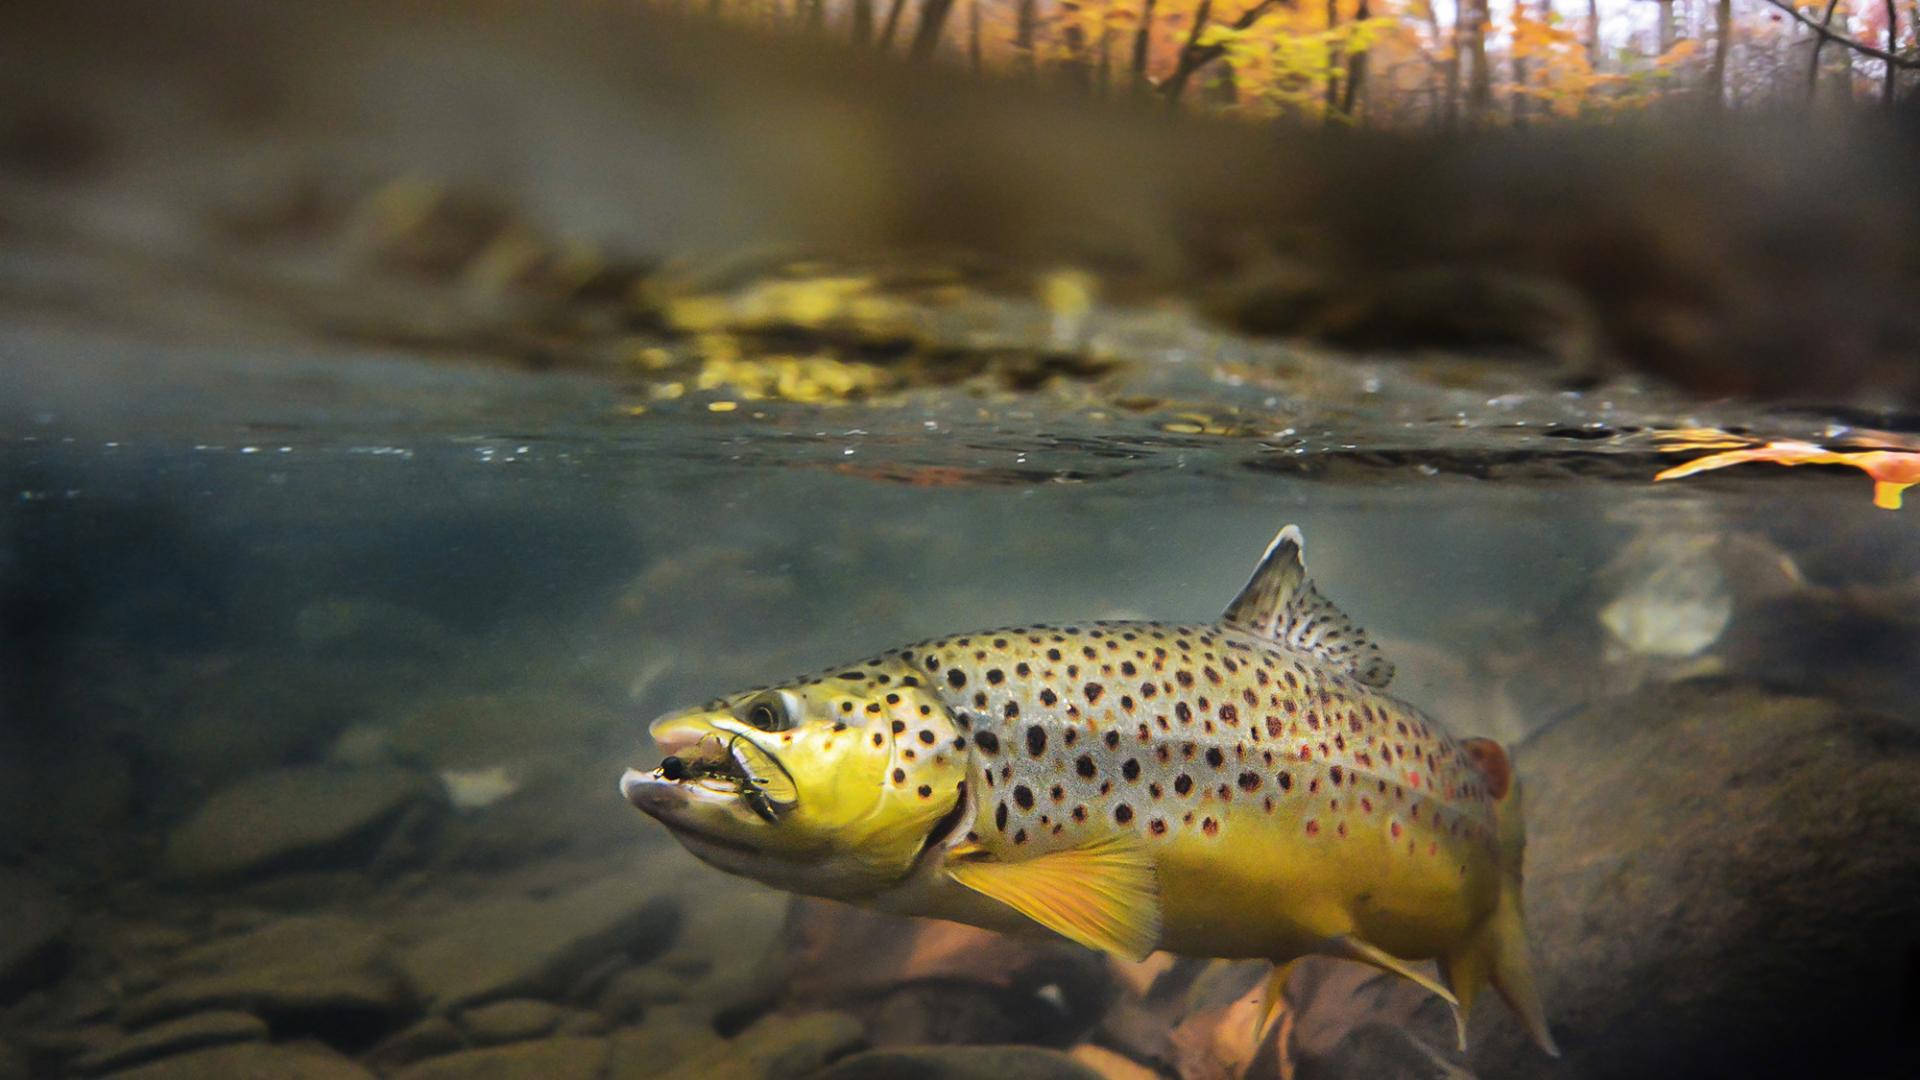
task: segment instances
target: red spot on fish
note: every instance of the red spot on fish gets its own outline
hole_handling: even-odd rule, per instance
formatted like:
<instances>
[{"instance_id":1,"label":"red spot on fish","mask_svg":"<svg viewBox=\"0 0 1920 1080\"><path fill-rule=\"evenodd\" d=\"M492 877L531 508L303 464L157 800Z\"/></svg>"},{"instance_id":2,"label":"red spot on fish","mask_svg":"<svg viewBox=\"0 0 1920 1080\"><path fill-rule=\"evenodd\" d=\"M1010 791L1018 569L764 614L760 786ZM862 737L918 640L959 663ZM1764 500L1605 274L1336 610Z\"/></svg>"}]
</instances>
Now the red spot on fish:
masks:
<instances>
[{"instance_id":1,"label":"red spot on fish","mask_svg":"<svg viewBox=\"0 0 1920 1080\"><path fill-rule=\"evenodd\" d=\"M1305 831L1307 836L1317 836L1320 830L1318 822L1312 819L1305 821Z\"/></svg>"}]
</instances>

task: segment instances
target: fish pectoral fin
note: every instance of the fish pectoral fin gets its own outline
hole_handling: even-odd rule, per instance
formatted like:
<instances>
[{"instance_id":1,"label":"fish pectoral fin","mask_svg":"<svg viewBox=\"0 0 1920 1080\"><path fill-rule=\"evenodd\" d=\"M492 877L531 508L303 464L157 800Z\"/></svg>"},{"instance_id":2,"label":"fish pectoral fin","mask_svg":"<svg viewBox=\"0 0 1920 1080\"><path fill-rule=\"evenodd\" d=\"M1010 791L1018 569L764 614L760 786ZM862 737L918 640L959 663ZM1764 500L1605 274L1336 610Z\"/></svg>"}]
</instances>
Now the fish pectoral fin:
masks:
<instances>
[{"instance_id":1,"label":"fish pectoral fin","mask_svg":"<svg viewBox=\"0 0 1920 1080\"><path fill-rule=\"evenodd\" d=\"M1460 1007L1460 1001L1450 989L1438 980L1412 967L1409 963L1350 934L1329 938L1321 950L1329 955L1360 961L1405 978L1441 998L1457 1011Z\"/></svg>"},{"instance_id":2,"label":"fish pectoral fin","mask_svg":"<svg viewBox=\"0 0 1920 1080\"><path fill-rule=\"evenodd\" d=\"M1290 523L1274 539L1248 582L1223 613L1222 623L1311 653L1345 671L1359 681L1375 687L1387 686L1395 670L1361 628L1316 590L1304 567L1302 532Z\"/></svg>"},{"instance_id":3,"label":"fish pectoral fin","mask_svg":"<svg viewBox=\"0 0 1920 1080\"><path fill-rule=\"evenodd\" d=\"M1004 861L987 856L982 848L956 848L946 870L957 883L1006 905L1078 944L1138 961L1157 948L1163 925L1156 873L1151 859L1138 841L1122 834L1078 848L1057 851L1020 861Z\"/></svg>"}]
</instances>

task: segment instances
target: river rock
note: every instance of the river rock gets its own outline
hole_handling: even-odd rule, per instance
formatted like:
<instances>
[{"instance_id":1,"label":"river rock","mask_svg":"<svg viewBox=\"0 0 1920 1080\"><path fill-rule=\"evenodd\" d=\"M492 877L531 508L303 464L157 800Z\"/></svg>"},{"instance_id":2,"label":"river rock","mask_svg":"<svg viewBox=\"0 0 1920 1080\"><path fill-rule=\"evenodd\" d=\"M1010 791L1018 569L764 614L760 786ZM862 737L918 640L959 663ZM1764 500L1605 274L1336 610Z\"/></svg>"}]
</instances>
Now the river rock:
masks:
<instances>
[{"instance_id":1,"label":"river rock","mask_svg":"<svg viewBox=\"0 0 1920 1080\"><path fill-rule=\"evenodd\" d=\"M548 1002L532 999L513 999L494 1002L461 1011L458 1024L475 1043L489 1045L526 1040L543 1036L553 1031L563 1017L564 1010Z\"/></svg>"},{"instance_id":2,"label":"river rock","mask_svg":"<svg viewBox=\"0 0 1920 1080\"><path fill-rule=\"evenodd\" d=\"M734 1038L718 1058L691 1059L663 1075L661 1080L783 1080L808 1074L862 1045L862 1026L856 1018L841 1012L818 1012L795 1016L772 1016L761 1019Z\"/></svg>"},{"instance_id":3,"label":"river rock","mask_svg":"<svg viewBox=\"0 0 1920 1080\"><path fill-rule=\"evenodd\" d=\"M0 937L0 1005L10 1001L20 994L58 978L66 966L69 954L68 940L72 922L71 911L57 893L36 879L20 873L0 871L0 908L7 927Z\"/></svg>"},{"instance_id":4,"label":"river rock","mask_svg":"<svg viewBox=\"0 0 1920 1080\"><path fill-rule=\"evenodd\" d=\"M267 1025L257 1017L237 1011L212 1011L171 1020L134 1033L117 1042L81 1056L72 1063L73 1072L89 1075L130 1067L160 1058L210 1046L264 1040L268 1033Z\"/></svg>"},{"instance_id":5,"label":"river rock","mask_svg":"<svg viewBox=\"0 0 1920 1080\"><path fill-rule=\"evenodd\" d=\"M276 770L249 777L217 792L169 836L164 862L170 874L189 879L225 879L280 870L357 865L373 857L392 828L413 808L443 799L436 785L414 773L398 769L351 769L311 767Z\"/></svg>"},{"instance_id":6,"label":"river rock","mask_svg":"<svg viewBox=\"0 0 1920 1080\"><path fill-rule=\"evenodd\" d=\"M277 1045L255 1042L228 1045L169 1057L143 1066L110 1074L109 1080L208 1080L212 1078L245 1078L251 1080L375 1080L372 1073L326 1047L308 1043Z\"/></svg>"},{"instance_id":7,"label":"river rock","mask_svg":"<svg viewBox=\"0 0 1920 1080\"><path fill-rule=\"evenodd\" d=\"M1529 1046L1494 996L1475 1012L1472 1062L1485 1075L1568 1078L1673 1075L1822 1075L1881 1070L1911 1048L1912 928L1920 918L1920 733L1913 723L1732 682L1700 681L1653 688L1591 708L1540 732L1514 753L1525 787L1528 830L1526 901L1540 994L1566 1057L1555 1063Z\"/></svg>"},{"instance_id":8,"label":"river rock","mask_svg":"<svg viewBox=\"0 0 1920 1080\"><path fill-rule=\"evenodd\" d=\"M392 1074L394 1080L597 1080L604 1070L609 1054L609 1045L606 1039L563 1037L460 1052L423 1061Z\"/></svg>"},{"instance_id":9,"label":"river rock","mask_svg":"<svg viewBox=\"0 0 1920 1080\"><path fill-rule=\"evenodd\" d=\"M895 1080L906 1076L918 1080L1102 1080L1101 1073L1065 1053L1031 1046L932 1046L928 1047L873 1050L848 1057L812 1075L810 1080Z\"/></svg>"},{"instance_id":10,"label":"river rock","mask_svg":"<svg viewBox=\"0 0 1920 1080\"><path fill-rule=\"evenodd\" d=\"M365 1054L364 1061L368 1066L385 1073L414 1062L468 1048L467 1036L446 1016L430 1016L387 1037Z\"/></svg>"},{"instance_id":11,"label":"river rock","mask_svg":"<svg viewBox=\"0 0 1920 1080\"><path fill-rule=\"evenodd\" d=\"M619 875L542 899L510 898L479 902L437 917L433 934L400 952L397 963L409 984L437 1012L514 996L558 997L582 974L610 954L623 952L636 960L656 956L673 938L682 913L679 898L634 875Z\"/></svg>"},{"instance_id":12,"label":"river rock","mask_svg":"<svg viewBox=\"0 0 1920 1080\"><path fill-rule=\"evenodd\" d=\"M677 1007L666 1007L650 1011L641 1025L616 1032L613 1036L609 1073L611 1077L653 1076L683 1063L713 1061L727 1053L727 1044L706 1021L703 1011Z\"/></svg>"},{"instance_id":13,"label":"river rock","mask_svg":"<svg viewBox=\"0 0 1920 1080\"><path fill-rule=\"evenodd\" d=\"M410 1008L408 993L388 964L389 941L380 929L359 919L329 915L288 917L184 953L164 968L166 978L158 987L125 1003L120 1010L121 1020L137 1025L210 1008L242 1009L269 1019L279 1031L321 1031L357 1022L366 1027L383 1027Z\"/></svg>"}]
</instances>

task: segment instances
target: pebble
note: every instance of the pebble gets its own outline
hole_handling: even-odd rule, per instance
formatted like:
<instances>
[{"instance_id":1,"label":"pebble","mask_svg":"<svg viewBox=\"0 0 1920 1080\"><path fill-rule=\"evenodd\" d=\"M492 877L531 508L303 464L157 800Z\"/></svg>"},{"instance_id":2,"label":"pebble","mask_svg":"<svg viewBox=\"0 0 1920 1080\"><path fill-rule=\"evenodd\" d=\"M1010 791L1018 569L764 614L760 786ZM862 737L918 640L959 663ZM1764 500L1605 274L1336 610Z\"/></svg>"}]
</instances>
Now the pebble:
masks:
<instances>
[{"instance_id":1,"label":"pebble","mask_svg":"<svg viewBox=\"0 0 1920 1080\"><path fill-rule=\"evenodd\" d=\"M215 1077L256 1080L374 1080L374 1075L351 1060L326 1047L310 1043L276 1045L256 1042L234 1044L168 1057L154 1063L110 1074L108 1080L210 1080Z\"/></svg>"},{"instance_id":2,"label":"pebble","mask_svg":"<svg viewBox=\"0 0 1920 1080\"><path fill-rule=\"evenodd\" d=\"M597 1080L605 1068L610 1049L608 1039L562 1037L459 1052L431 1059L403 1068L392 1074L392 1080Z\"/></svg>"},{"instance_id":3,"label":"pebble","mask_svg":"<svg viewBox=\"0 0 1920 1080\"><path fill-rule=\"evenodd\" d=\"M689 1059L662 1075L662 1080L776 1080L807 1075L862 1045L864 1029L858 1020L843 1012L817 1012L794 1016L766 1016L730 1040L717 1057Z\"/></svg>"},{"instance_id":4,"label":"pebble","mask_svg":"<svg viewBox=\"0 0 1920 1080\"><path fill-rule=\"evenodd\" d=\"M72 914L60 896L40 881L24 874L0 871L0 911L5 913L6 933L0 936L0 1005L24 993L58 978L67 965Z\"/></svg>"},{"instance_id":5,"label":"pebble","mask_svg":"<svg viewBox=\"0 0 1920 1080\"><path fill-rule=\"evenodd\" d=\"M398 964L410 987L437 1012L509 997L557 997L566 991L578 976L613 952L625 952L638 959L658 954L674 936L682 908L677 898L632 875L620 875L543 899L508 898L483 901L449 912L434 921L440 932L398 953Z\"/></svg>"},{"instance_id":6,"label":"pebble","mask_svg":"<svg viewBox=\"0 0 1920 1080\"><path fill-rule=\"evenodd\" d=\"M364 1060L369 1067L385 1073L404 1065L468 1048L467 1036L446 1016L429 1016L385 1038L366 1054Z\"/></svg>"},{"instance_id":7,"label":"pebble","mask_svg":"<svg viewBox=\"0 0 1920 1080\"><path fill-rule=\"evenodd\" d=\"M187 952L168 965L166 982L120 1007L121 1020L137 1025L210 1008L239 1008L267 1017L338 1015L342 1012L402 1016L410 1004L404 986L387 968L389 942L379 926L355 918L329 915L288 917Z\"/></svg>"},{"instance_id":8,"label":"pebble","mask_svg":"<svg viewBox=\"0 0 1920 1080\"><path fill-rule=\"evenodd\" d=\"M551 1033L564 1016L564 1010L548 1002L532 999L512 999L494 1002L462 1011L458 1019L459 1025L474 1042L481 1045L491 1045L537 1038Z\"/></svg>"},{"instance_id":9,"label":"pebble","mask_svg":"<svg viewBox=\"0 0 1920 1080\"><path fill-rule=\"evenodd\" d=\"M91 1075L120 1069L196 1049L224 1044L266 1040L268 1033L267 1025L257 1017L237 1011L211 1011L168 1021L133 1033L118 1041L80 1056L70 1065L74 1072Z\"/></svg>"},{"instance_id":10,"label":"pebble","mask_svg":"<svg viewBox=\"0 0 1920 1080\"><path fill-rule=\"evenodd\" d=\"M814 1075L809 1080L894 1080L908 1076L920 1080L1102 1080L1101 1072L1065 1053L1033 1046L932 1046L924 1047L875 1050L853 1055Z\"/></svg>"}]
</instances>

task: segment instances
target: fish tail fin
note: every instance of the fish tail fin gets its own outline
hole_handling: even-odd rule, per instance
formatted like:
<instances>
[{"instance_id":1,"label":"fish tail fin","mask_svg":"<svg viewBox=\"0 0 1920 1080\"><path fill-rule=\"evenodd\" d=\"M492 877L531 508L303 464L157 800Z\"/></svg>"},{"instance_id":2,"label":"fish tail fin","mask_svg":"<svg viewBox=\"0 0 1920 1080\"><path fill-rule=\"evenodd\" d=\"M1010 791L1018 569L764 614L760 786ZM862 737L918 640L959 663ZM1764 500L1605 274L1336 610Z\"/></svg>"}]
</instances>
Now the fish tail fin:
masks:
<instances>
[{"instance_id":1,"label":"fish tail fin","mask_svg":"<svg viewBox=\"0 0 1920 1080\"><path fill-rule=\"evenodd\" d=\"M1492 798L1500 862L1498 898L1493 912L1460 951L1446 959L1447 980L1460 1002L1459 1033L1463 1050L1466 1014L1482 983L1490 981L1525 1027L1533 1041L1549 1056L1559 1056L1533 981L1523 912L1522 886L1525 839L1521 787L1503 748L1491 740L1473 739L1464 747L1486 780Z\"/></svg>"}]
</instances>

